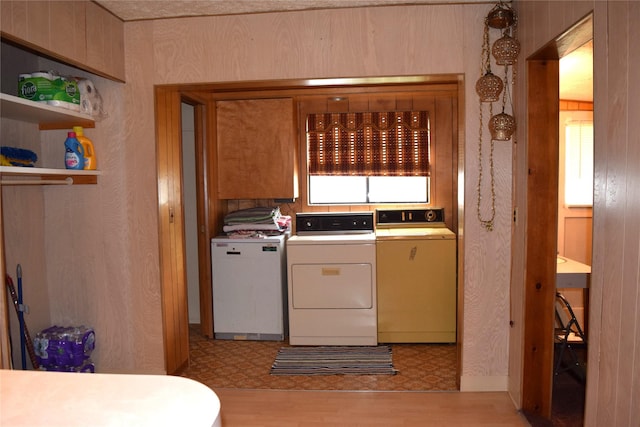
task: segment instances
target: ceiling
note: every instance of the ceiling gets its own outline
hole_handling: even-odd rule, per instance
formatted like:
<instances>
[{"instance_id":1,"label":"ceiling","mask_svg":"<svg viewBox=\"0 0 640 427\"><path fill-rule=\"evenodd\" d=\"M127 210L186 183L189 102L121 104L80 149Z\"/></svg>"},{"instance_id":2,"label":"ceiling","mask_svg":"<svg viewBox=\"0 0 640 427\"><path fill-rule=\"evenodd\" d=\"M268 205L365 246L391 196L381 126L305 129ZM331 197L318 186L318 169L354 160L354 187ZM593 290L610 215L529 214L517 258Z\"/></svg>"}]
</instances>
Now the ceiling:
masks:
<instances>
[{"instance_id":1,"label":"ceiling","mask_svg":"<svg viewBox=\"0 0 640 427\"><path fill-rule=\"evenodd\" d=\"M593 41L590 41L564 57L560 59L560 98L565 100L588 101L593 102Z\"/></svg>"},{"instance_id":2,"label":"ceiling","mask_svg":"<svg viewBox=\"0 0 640 427\"><path fill-rule=\"evenodd\" d=\"M228 15L288 11L309 10L399 5L480 3L495 4L496 2L484 0L136 0L93 0L124 21L130 21L195 16Z\"/></svg>"},{"instance_id":3,"label":"ceiling","mask_svg":"<svg viewBox=\"0 0 640 427\"><path fill-rule=\"evenodd\" d=\"M377 7L397 5L442 4L495 4L496 2L484 0L136 0L93 0L124 21L133 21L198 16L229 15L273 12L363 7ZM593 45L589 43L561 59L560 98L570 100L593 101L592 55Z\"/></svg>"}]
</instances>

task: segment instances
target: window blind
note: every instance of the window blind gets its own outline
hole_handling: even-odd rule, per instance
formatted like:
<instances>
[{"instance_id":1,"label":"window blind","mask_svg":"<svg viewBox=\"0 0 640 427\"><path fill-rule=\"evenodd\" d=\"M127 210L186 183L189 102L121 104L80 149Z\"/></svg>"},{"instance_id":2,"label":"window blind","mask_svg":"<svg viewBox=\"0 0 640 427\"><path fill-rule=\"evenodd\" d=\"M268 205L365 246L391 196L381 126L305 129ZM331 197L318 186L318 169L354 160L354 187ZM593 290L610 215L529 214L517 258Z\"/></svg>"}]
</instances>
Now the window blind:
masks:
<instances>
[{"instance_id":1,"label":"window blind","mask_svg":"<svg viewBox=\"0 0 640 427\"><path fill-rule=\"evenodd\" d=\"M307 119L307 132L308 174L313 175L396 176L429 176L429 148L430 136L429 115L427 111L394 111L392 112L353 112L308 114Z\"/></svg>"}]
</instances>

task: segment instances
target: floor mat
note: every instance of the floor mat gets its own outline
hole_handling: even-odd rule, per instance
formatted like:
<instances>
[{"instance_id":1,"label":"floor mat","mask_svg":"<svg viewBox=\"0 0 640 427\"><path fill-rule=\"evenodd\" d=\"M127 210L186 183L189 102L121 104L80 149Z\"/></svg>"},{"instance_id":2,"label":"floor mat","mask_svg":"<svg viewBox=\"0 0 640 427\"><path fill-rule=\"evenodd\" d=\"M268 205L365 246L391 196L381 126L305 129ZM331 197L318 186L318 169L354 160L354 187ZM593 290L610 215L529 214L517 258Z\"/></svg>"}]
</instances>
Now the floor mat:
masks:
<instances>
[{"instance_id":1,"label":"floor mat","mask_svg":"<svg viewBox=\"0 0 640 427\"><path fill-rule=\"evenodd\" d=\"M393 375L397 373L393 366L391 348L387 346L361 346L357 347L345 346L322 346L320 347L284 347L280 349L270 371L271 375Z\"/></svg>"}]
</instances>

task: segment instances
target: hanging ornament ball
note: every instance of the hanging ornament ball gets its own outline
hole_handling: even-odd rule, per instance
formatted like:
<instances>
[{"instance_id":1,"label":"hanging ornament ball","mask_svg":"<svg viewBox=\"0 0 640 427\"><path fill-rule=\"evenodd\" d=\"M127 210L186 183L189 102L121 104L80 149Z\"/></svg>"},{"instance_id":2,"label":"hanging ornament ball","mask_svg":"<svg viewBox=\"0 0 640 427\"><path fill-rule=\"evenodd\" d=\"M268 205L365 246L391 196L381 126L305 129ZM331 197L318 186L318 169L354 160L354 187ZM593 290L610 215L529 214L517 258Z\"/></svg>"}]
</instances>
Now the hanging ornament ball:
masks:
<instances>
[{"instance_id":1,"label":"hanging ornament ball","mask_svg":"<svg viewBox=\"0 0 640 427\"><path fill-rule=\"evenodd\" d=\"M516 60L520 50L520 44L517 40L506 34L495 41L492 47L492 53L498 65L512 65Z\"/></svg>"},{"instance_id":2,"label":"hanging ornament ball","mask_svg":"<svg viewBox=\"0 0 640 427\"><path fill-rule=\"evenodd\" d=\"M494 102L498 100L504 86L501 78L498 77L491 73L491 71L487 71L487 73L479 79L476 83L476 91L480 98L480 102Z\"/></svg>"},{"instance_id":3,"label":"hanging ornament ball","mask_svg":"<svg viewBox=\"0 0 640 427\"><path fill-rule=\"evenodd\" d=\"M492 28L499 29L503 29L508 27L514 24L515 20L515 14L513 10L509 8L503 8L502 6L498 6L488 14L487 19L487 24Z\"/></svg>"},{"instance_id":4,"label":"hanging ornament ball","mask_svg":"<svg viewBox=\"0 0 640 427\"><path fill-rule=\"evenodd\" d=\"M492 117L489 122L489 129L493 140L504 141L510 140L512 136L516 129L516 122L514 118L510 115L503 112Z\"/></svg>"}]
</instances>

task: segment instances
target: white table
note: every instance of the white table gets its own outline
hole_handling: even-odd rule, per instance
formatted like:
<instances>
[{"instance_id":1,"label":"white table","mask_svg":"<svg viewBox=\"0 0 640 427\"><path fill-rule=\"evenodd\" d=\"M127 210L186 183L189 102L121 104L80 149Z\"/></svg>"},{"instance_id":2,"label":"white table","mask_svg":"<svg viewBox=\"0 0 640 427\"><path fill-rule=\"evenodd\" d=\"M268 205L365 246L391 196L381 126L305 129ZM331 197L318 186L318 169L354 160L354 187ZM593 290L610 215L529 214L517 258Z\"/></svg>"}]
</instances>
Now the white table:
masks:
<instances>
[{"instance_id":1,"label":"white table","mask_svg":"<svg viewBox=\"0 0 640 427\"><path fill-rule=\"evenodd\" d=\"M139 375L72 373L38 371L0 370L0 425L4 427L25 426L34 427L43 426L52 427L121 426L126 427L161 426L220 427L220 402L216 394L207 386L187 378L159 375Z\"/></svg>"},{"instance_id":2,"label":"white table","mask_svg":"<svg viewBox=\"0 0 640 427\"><path fill-rule=\"evenodd\" d=\"M590 266L568 258L557 256L556 284L556 288L574 288L582 290L582 295L584 311L584 318L582 322L582 326L586 334L588 327L589 293L591 275L591 268Z\"/></svg>"},{"instance_id":3,"label":"white table","mask_svg":"<svg viewBox=\"0 0 640 427\"><path fill-rule=\"evenodd\" d=\"M591 268L590 266L568 258L558 256L557 263L556 286L558 288L580 288L585 289L589 288L590 277L591 273Z\"/></svg>"}]
</instances>

